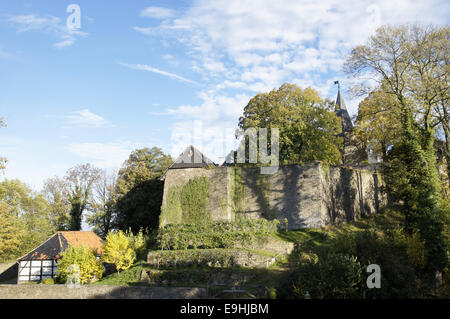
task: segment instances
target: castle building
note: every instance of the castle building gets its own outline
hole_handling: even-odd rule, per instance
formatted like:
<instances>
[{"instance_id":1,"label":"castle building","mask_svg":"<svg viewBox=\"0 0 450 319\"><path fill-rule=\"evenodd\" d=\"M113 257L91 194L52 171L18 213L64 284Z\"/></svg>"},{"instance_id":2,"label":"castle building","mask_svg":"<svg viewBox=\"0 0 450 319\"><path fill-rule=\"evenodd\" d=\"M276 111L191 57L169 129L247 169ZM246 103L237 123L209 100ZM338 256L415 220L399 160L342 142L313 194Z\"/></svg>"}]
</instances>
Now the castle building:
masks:
<instances>
[{"instance_id":1,"label":"castle building","mask_svg":"<svg viewBox=\"0 0 450 319\"><path fill-rule=\"evenodd\" d=\"M341 94L339 81L334 81L338 86L338 91L336 100L335 105L335 112L337 116L341 118L342 128L342 132L338 136L343 137L343 145L341 150L342 158L342 163L345 165L353 166L361 164L362 161L367 161L368 157L367 151L364 146L356 137L353 132L354 128L343 98Z\"/></svg>"}]
</instances>

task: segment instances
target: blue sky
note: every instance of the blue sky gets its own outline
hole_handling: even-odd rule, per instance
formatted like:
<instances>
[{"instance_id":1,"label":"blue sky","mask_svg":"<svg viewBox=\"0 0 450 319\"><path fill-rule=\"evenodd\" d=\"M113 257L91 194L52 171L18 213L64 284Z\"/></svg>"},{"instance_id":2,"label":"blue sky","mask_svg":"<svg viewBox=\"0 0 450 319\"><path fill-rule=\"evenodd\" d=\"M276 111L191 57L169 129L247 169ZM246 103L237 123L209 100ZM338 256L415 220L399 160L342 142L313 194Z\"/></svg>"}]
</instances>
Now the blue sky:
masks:
<instances>
[{"instance_id":1,"label":"blue sky","mask_svg":"<svg viewBox=\"0 0 450 319\"><path fill-rule=\"evenodd\" d=\"M118 169L133 148L159 146L176 157L188 143L195 145L214 160L224 156L233 145L233 132L244 107L252 96L278 87L284 82L315 87L324 97L335 98L334 80L339 79L345 91L353 82L341 73L342 62L352 47L363 42L379 25L412 22L447 24L450 11L448 1L384 1L255 1L236 0L218 1L105 1L101 0L39 1L3 0L0 4L0 116L5 118L9 127L0 129L0 155L8 158L7 170L2 178L19 178L38 191L45 179L57 175L62 176L67 169L77 164L88 162L109 170ZM67 28L66 21L70 14L65 9L72 3L79 5L81 12L81 28L74 31ZM351 115L355 114L359 99L344 95Z\"/></svg>"}]
</instances>

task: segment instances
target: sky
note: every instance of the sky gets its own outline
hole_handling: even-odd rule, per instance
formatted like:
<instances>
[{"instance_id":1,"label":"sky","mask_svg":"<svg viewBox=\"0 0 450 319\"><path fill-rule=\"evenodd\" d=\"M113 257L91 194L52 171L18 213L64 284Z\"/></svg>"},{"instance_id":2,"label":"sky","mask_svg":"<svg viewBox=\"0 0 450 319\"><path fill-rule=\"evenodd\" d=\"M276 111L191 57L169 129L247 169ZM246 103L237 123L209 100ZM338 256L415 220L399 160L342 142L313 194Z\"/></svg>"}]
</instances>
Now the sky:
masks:
<instances>
[{"instance_id":1,"label":"sky","mask_svg":"<svg viewBox=\"0 0 450 319\"><path fill-rule=\"evenodd\" d=\"M5 119L8 126L0 129L0 155L8 159L7 168L0 180L17 178L27 183L35 190L39 190L47 178L64 175L71 166L88 162L108 170L118 169L133 149L158 146L175 158L191 143L216 162L227 155L234 145L234 131L244 107L253 96L280 87L285 81L305 88L311 85L325 98L335 99L337 91L334 81L339 80L350 115L355 115L360 98L353 97L347 92L354 81L342 72L342 65L351 48L364 42L381 25L414 22L439 25L449 24L450 6L449 1L411 0L350 1L346 0L287 0L159 1L49 0L43 1L1 0L0 5L0 116ZM74 15L73 3L79 10L79 28Z\"/></svg>"}]
</instances>

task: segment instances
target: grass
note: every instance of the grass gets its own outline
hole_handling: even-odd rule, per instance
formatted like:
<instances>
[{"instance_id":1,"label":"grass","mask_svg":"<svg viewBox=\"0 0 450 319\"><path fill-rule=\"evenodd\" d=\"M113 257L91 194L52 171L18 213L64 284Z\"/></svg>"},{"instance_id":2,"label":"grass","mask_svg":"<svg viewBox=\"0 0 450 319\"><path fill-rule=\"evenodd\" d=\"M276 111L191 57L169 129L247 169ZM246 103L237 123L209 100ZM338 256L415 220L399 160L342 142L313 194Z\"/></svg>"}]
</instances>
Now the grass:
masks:
<instances>
[{"instance_id":1,"label":"grass","mask_svg":"<svg viewBox=\"0 0 450 319\"><path fill-rule=\"evenodd\" d=\"M340 235L354 233L370 229L382 233L402 226L402 215L396 210L386 208L378 213L358 220L347 223L325 227L322 229L312 229L308 228L297 230L279 232L273 235L276 238L288 242L303 244L308 242L314 246L326 245Z\"/></svg>"},{"instance_id":2,"label":"grass","mask_svg":"<svg viewBox=\"0 0 450 319\"><path fill-rule=\"evenodd\" d=\"M162 268L153 268L141 261L130 268L119 273L114 273L94 283L98 285L110 285L133 286L143 285L174 286L206 287L210 278L218 274L227 277L240 278L241 287L253 293L257 287L274 287L291 273L293 265L288 257L284 255L277 256L277 261L267 269L235 267L231 268L219 268L195 266L190 267ZM400 227L402 222L402 215L395 210L385 209L379 213L353 222L328 227L321 229L305 229L279 232L271 235L277 239L299 244L299 252L315 251L321 247L330 245L338 236L346 234L353 234L367 229L371 229L380 232ZM140 283L140 275L143 268L157 281L150 283ZM259 250L247 250L256 254L268 257L273 257L277 254ZM218 292L229 287L219 286L215 287L209 286L213 291ZM164 253L175 253L175 251L164 251Z\"/></svg>"},{"instance_id":3,"label":"grass","mask_svg":"<svg viewBox=\"0 0 450 319\"><path fill-rule=\"evenodd\" d=\"M106 285L129 286L135 286L140 285L140 276L142 267L140 263L134 265L128 269L124 270L119 273L113 273L92 284L95 285Z\"/></svg>"},{"instance_id":4,"label":"grass","mask_svg":"<svg viewBox=\"0 0 450 319\"><path fill-rule=\"evenodd\" d=\"M220 251L226 252L243 251L247 251L252 253L258 255L266 257L275 257L276 253L271 252L262 250L255 249L239 248L213 248L209 249L197 249L175 250L162 250L148 251L157 253L161 255L168 254L168 255L172 254L176 254L184 252L190 252L199 251L207 253L208 252L222 252Z\"/></svg>"}]
</instances>

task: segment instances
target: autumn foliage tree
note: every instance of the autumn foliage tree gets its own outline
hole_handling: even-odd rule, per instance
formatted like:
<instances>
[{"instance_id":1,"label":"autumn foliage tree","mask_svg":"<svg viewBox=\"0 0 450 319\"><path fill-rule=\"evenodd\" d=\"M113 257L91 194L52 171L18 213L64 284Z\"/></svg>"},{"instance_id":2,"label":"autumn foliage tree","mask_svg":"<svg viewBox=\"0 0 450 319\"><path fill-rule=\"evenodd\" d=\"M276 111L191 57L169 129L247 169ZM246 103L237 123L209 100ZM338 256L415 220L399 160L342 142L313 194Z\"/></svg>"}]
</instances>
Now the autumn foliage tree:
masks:
<instances>
[{"instance_id":1,"label":"autumn foliage tree","mask_svg":"<svg viewBox=\"0 0 450 319\"><path fill-rule=\"evenodd\" d=\"M393 95L387 94L381 90L373 90L359 105L354 130L355 135L371 149L375 154L379 155L385 160L389 148L398 143L401 131L401 124L398 116L400 111L397 100Z\"/></svg>"},{"instance_id":2,"label":"autumn foliage tree","mask_svg":"<svg viewBox=\"0 0 450 319\"><path fill-rule=\"evenodd\" d=\"M101 260L97 259L96 254L93 250L88 247L83 246L79 247L70 246L61 254L61 258L57 262L58 270L57 277L59 281L65 283L70 276L74 276L79 277L81 284L85 284L97 279L101 279L104 269Z\"/></svg>"},{"instance_id":3,"label":"autumn foliage tree","mask_svg":"<svg viewBox=\"0 0 450 319\"><path fill-rule=\"evenodd\" d=\"M309 88L303 89L293 84L284 83L279 89L266 93L259 94L252 98L244 109L243 115L239 120L239 128L243 131L252 128L267 128L269 133L271 128L279 128L279 159L281 164L296 163L303 163L315 160L319 160L329 164L336 164L341 162L341 154L339 150L343 140L337 136L341 131L341 123L334 111L332 102L321 98L316 90Z\"/></svg>"},{"instance_id":4,"label":"autumn foliage tree","mask_svg":"<svg viewBox=\"0 0 450 319\"><path fill-rule=\"evenodd\" d=\"M438 124L433 119L433 109L448 92L448 76L449 36L450 27L437 28L431 26L425 27L418 25L403 25L397 27L385 26L378 29L374 35L369 38L366 44L355 47L346 61L345 68L349 74L363 78L371 77L376 81L381 92L395 99L399 111L392 114L400 124L399 139L389 152L385 169L386 184L391 197L401 207L405 217L405 228L410 234L416 228L425 244L428 269L440 271L448 264L446 240L444 235L442 197L436 162L434 147L435 128Z\"/></svg>"},{"instance_id":5,"label":"autumn foliage tree","mask_svg":"<svg viewBox=\"0 0 450 319\"><path fill-rule=\"evenodd\" d=\"M0 170L1 172L4 168L5 170L5 165L7 161L6 158L2 157L0 157ZM6 126L5 122L3 118L0 118L0 128Z\"/></svg>"},{"instance_id":6,"label":"autumn foliage tree","mask_svg":"<svg viewBox=\"0 0 450 319\"><path fill-rule=\"evenodd\" d=\"M132 243L130 241L128 236L122 231L116 232L110 232L106 237L105 243L103 249L102 260L107 263L114 264L118 273L121 270L126 270L132 266L136 258L136 254L132 247Z\"/></svg>"}]
</instances>

